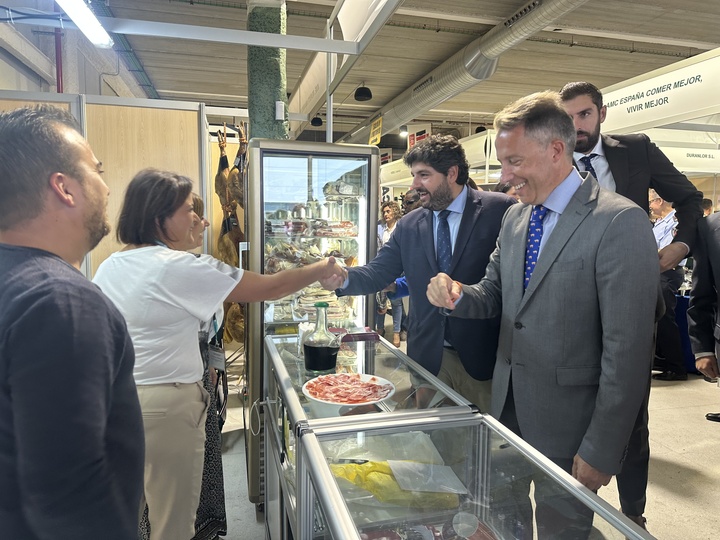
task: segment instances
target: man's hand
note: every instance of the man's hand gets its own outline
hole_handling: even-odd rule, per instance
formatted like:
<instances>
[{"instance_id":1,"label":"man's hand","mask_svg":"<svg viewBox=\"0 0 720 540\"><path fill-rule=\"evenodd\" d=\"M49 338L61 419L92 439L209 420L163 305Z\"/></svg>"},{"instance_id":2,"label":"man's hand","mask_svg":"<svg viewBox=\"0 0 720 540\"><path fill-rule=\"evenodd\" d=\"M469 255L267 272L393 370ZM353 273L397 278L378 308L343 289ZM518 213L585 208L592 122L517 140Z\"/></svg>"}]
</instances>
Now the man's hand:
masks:
<instances>
[{"instance_id":1,"label":"man's hand","mask_svg":"<svg viewBox=\"0 0 720 540\"><path fill-rule=\"evenodd\" d=\"M427 289L427 298L433 305L451 310L455 309L455 303L461 295L462 290L460 284L452 280L447 274L441 273L431 279Z\"/></svg>"},{"instance_id":2,"label":"man's hand","mask_svg":"<svg viewBox=\"0 0 720 540\"><path fill-rule=\"evenodd\" d=\"M347 277L347 270L341 266L336 262L335 258L331 256L324 261L320 263L320 275L318 276L318 280L323 288L327 290L334 290L342 286Z\"/></svg>"},{"instance_id":3,"label":"man's hand","mask_svg":"<svg viewBox=\"0 0 720 540\"><path fill-rule=\"evenodd\" d=\"M596 492L601 487L606 485L610 482L611 476L596 469L589 464L578 455L574 456L572 471L572 476L578 480L582 484L589 489Z\"/></svg>"},{"instance_id":4,"label":"man's hand","mask_svg":"<svg viewBox=\"0 0 720 540\"><path fill-rule=\"evenodd\" d=\"M681 242L673 242L658 251L660 262L660 273L674 268L688 255L688 249L686 245Z\"/></svg>"},{"instance_id":5,"label":"man's hand","mask_svg":"<svg viewBox=\"0 0 720 540\"><path fill-rule=\"evenodd\" d=\"M700 357L695 360L696 369L705 376L711 378L715 378L720 377L720 371L718 368L718 363L716 358L713 354L708 356Z\"/></svg>"},{"instance_id":6,"label":"man's hand","mask_svg":"<svg viewBox=\"0 0 720 540\"><path fill-rule=\"evenodd\" d=\"M394 280L393 282L383 289L382 288L382 292L388 292L395 293L397 289L397 286Z\"/></svg>"}]
</instances>

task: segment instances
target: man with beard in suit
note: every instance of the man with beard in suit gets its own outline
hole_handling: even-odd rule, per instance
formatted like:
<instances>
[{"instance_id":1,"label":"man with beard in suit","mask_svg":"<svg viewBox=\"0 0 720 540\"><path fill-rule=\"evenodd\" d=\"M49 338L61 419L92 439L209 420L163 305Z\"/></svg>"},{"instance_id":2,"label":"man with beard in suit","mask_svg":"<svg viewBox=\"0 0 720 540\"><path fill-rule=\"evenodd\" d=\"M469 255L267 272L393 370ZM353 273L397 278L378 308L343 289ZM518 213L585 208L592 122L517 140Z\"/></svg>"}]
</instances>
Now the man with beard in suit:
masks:
<instances>
[{"instance_id":1,"label":"man with beard in suit","mask_svg":"<svg viewBox=\"0 0 720 540\"><path fill-rule=\"evenodd\" d=\"M600 186L623 195L648 212L648 189L653 188L661 198L674 204L678 224L676 236L673 241L658 252L661 272L674 271L691 250L695 239L698 219L702 216L701 206L702 194L692 184L644 134L622 135L601 135L600 126L606 117L607 110L600 91L589 82L573 82L566 85L559 91L566 110L573 119L577 136L574 158L579 169L589 171L598 181ZM634 521L644 527L645 519L643 515L645 508L649 458L649 447L647 421L647 407L650 385L633 430L622 472L616 477L622 511ZM675 380L675 373L664 372L654 377L661 380Z\"/></svg>"},{"instance_id":2,"label":"man with beard in suit","mask_svg":"<svg viewBox=\"0 0 720 540\"><path fill-rule=\"evenodd\" d=\"M400 219L392 235L373 260L366 265L345 270L345 279L330 278L321 282L326 289L335 290L338 296L370 294L383 289L404 273L408 285L412 315L409 321L407 355L485 412L489 409L491 384L499 324L498 318L483 320L463 320L444 317L427 300L425 290L431 278L442 270L457 279L473 283L480 280L493 250L505 211L517 201L503 194L478 191L469 187L469 166L462 146L454 136L434 135L413 146L403 158L413 177L412 187L418 194L422 207L412 211ZM418 387L418 403L425 403L424 390Z\"/></svg>"}]
</instances>

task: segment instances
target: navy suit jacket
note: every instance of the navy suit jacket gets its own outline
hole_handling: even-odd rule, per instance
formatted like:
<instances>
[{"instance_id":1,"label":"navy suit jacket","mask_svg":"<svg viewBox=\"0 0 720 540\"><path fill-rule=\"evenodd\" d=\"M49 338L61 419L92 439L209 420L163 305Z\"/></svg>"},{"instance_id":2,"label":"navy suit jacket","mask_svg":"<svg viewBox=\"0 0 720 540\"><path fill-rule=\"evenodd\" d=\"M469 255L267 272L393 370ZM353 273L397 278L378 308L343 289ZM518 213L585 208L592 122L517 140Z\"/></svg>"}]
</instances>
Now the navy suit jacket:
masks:
<instances>
[{"instance_id":1,"label":"navy suit jacket","mask_svg":"<svg viewBox=\"0 0 720 540\"><path fill-rule=\"evenodd\" d=\"M608 164L616 183L616 192L634 202L648 213L648 189L652 188L665 200L673 203L678 221L677 233L674 241L682 241L692 249L695 241L698 220L703 216L701 207L702 193L680 172L657 146L644 133L630 135L602 135L602 144Z\"/></svg>"},{"instance_id":2,"label":"navy suit jacket","mask_svg":"<svg viewBox=\"0 0 720 540\"><path fill-rule=\"evenodd\" d=\"M338 296L371 294L386 287L404 272L408 283L412 315L409 319L407 350L409 356L436 376L440 368L445 331L445 325L449 325L449 341L457 351L468 374L479 380L487 380L492 378L498 340L499 318L479 320L447 318L427 300L426 291L430 279L439 273L435 255L433 211L420 207L400 219L391 238L368 265L349 269L349 286L336 291ZM454 247L449 276L463 283L477 283L483 278L490 254L494 251L503 216L515 200L503 194L477 191L467 188L467 200Z\"/></svg>"}]
</instances>

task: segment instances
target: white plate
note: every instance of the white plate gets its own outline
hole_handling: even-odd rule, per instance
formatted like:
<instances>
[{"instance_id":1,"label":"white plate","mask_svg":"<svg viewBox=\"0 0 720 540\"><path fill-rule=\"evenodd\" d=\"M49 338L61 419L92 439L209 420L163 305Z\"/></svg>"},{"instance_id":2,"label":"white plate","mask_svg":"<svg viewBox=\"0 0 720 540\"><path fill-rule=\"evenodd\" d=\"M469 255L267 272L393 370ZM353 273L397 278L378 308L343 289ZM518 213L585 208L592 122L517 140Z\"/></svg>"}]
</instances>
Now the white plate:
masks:
<instances>
[{"instance_id":1,"label":"white plate","mask_svg":"<svg viewBox=\"0 0 720 540\"><path fill-rule=\"evenodd\" d=\"M325 417L330 416L337 416L340 412L340 408L345 407L351 408L378 403L388 399L394 395L396 389L393 383L381 377L369 374L359 374L360 380L364 382L372 382L381 385L389 385L391 389L387 396L381 399L368 401L357 403L348 403L336 402L319 399L310 395L306 388L308 384L321 377L335 377L339 375L349 375L347 374L329 374L314 378L306 382L302 388L302 392L310 402L312 409L317 416Z\"/></svg>"}]
</instances>

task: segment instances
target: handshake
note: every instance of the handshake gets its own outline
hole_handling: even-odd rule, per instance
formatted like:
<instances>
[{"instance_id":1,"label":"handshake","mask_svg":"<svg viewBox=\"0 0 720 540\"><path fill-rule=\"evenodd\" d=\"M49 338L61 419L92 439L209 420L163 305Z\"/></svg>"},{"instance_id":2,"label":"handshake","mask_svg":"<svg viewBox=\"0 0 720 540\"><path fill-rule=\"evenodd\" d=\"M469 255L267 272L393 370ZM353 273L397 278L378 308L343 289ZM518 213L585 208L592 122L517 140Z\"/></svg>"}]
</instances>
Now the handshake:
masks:
<instances>
[{"instance_id":1,"label":"handshake","mask_svg":"<svg viewBox=\"0 0 720 540\"><path fill-rule=\"evenodd\" d=\"M331 256L321 263L320 264L320 273L317 278L323 288L331 291L341 287L346 281L348 274L347 269L339 264L334 257Z\"/></svg>"}]
</instances>

